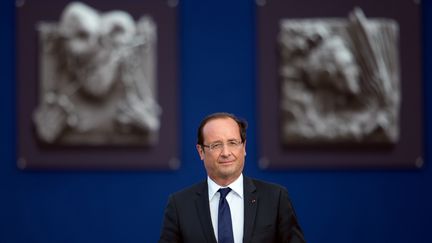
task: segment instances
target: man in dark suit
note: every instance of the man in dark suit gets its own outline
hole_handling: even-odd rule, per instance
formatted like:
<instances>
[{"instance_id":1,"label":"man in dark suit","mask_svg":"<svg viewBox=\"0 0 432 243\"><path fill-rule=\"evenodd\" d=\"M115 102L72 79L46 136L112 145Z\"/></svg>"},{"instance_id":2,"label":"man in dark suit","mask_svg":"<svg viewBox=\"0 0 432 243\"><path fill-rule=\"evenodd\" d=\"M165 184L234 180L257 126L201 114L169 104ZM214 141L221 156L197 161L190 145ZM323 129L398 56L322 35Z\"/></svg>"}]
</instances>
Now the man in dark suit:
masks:
<instances>
[{"instance_id":1,"label":"man in dark suit","mask_svg":"<svg viewBox=\"0 0 432 243\"><path fill-rule=\"evenodd\" d=\"M172 242L197 243L238 243L242 242L247 243L301 243L305 242L304 238L286 189L278 185L246 177L242 174L246 152L246 122L229 113L215 113L206 117L201 123L198 129L197 150L207 172L207 179L170 196L166 208L159 243Z\"/></svg>"}]
</instances>

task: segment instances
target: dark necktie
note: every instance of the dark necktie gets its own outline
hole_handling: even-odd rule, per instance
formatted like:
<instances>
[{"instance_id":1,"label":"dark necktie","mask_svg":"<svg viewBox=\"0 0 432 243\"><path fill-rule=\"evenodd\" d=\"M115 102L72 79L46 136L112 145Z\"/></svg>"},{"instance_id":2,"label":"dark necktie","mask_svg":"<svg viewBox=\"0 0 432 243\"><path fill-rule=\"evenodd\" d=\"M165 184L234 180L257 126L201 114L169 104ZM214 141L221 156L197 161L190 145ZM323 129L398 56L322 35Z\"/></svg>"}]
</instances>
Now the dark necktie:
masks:
<instances>
[{"instance_id":1,"label":"dark necktie","mask_svg":"<svg viewBox=\"0 0 432 243\"><path fill-rule=\"evenodd\" d=\"M230 210L228 203L226 199L227 194L231 191L231 188L221 188L219 189L220 195L219 205L218 212L218 243L234 243L232 225Z\"/></svg>"}]
</instances>

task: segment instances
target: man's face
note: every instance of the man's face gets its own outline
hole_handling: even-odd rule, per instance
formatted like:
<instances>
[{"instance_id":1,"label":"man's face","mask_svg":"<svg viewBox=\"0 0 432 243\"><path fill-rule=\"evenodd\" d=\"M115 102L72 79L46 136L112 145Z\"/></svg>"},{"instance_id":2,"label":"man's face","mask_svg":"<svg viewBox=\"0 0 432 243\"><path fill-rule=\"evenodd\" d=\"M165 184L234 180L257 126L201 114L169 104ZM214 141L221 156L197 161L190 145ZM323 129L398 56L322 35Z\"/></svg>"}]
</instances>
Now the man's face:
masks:
<instances>
[{"instance_id":1,"label":"man's face","mask_svg":"<svg viewBox=\"0 0 432 243\"><path fill-rule=\"evenodd\" d=\"M227 146L228 143L235 141L241 141L239 126L232 118L217 118L207 122L203 128L202 132L204 140L204 145L209 145L219 143L223 143L223 147L219 150L215 149L211 149L197 145L197 149L201 159L204 163L205 168L209 177L221 186L224 186L229 184L239 177L243 170L246 151L246 141L242 144L236 147L232 146Z\"/></svg>"}]
</instances>

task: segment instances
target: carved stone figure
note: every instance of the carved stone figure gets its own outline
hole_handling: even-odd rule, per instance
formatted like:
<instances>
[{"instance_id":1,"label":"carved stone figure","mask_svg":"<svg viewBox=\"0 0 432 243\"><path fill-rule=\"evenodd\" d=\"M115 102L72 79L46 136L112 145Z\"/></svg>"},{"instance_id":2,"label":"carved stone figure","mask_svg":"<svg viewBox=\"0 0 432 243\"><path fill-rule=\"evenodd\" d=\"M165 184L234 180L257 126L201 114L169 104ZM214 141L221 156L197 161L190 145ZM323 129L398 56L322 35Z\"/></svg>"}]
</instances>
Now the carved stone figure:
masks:
<instances>
[{"instance_id":1,"label":"carved stone figure","mask_svg":"<svg viewBox=\"0 0 432 243\"><path fill-rule=\"evenodd\" d=\"M150 17L144 16L136 22L128 13L118 10L102 13L80 2L73 2L66 6L58 23L50 23L44 22L39 25L40 47L40 93L39 105L34 113L35 128L39 139L46 143L81 145L151 145L156 143L160 124L161 108L157 101L156 64L156 25Z\"/></svg>"},{"instance_id":2,"label":"carved stone figure","mask_svg":"<svg viewBox=\"0 0 432 243\"><path fill-rule=\"evenodd\" d=\"M289 145L312 144L316 145L338 143L375 143L390 144L398 142L399 132L399 112L401 99L398 48L398 25L395 21L388 19L367 19L360 9L355 9L348 19L286 19L281 21L279 39L280 46L281 104L281 131L283 143Z\"/></svg>"}]
</instances>

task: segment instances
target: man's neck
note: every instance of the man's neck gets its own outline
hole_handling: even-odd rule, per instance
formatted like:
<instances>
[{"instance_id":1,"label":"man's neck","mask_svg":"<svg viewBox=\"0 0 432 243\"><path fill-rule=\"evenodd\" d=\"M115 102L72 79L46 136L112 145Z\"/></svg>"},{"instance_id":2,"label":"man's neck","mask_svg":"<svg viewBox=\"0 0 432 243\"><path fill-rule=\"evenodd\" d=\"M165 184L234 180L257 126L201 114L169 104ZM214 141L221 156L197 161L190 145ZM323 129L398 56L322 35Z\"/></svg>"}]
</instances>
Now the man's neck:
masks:
<instances>
[{"instance_id":1,"label":"man's neck","mask_svg":"<svg viewBox=\"0 0 432 243\"><path fill-rule=\"evenodd\" d=\"M241 173L235 177L225 178L227 179L223 178L216 178L208 177L214 182L218 185L222 187L225 187L231 184L235 181L240 177Z\"/></svg>"}]
</instances>

